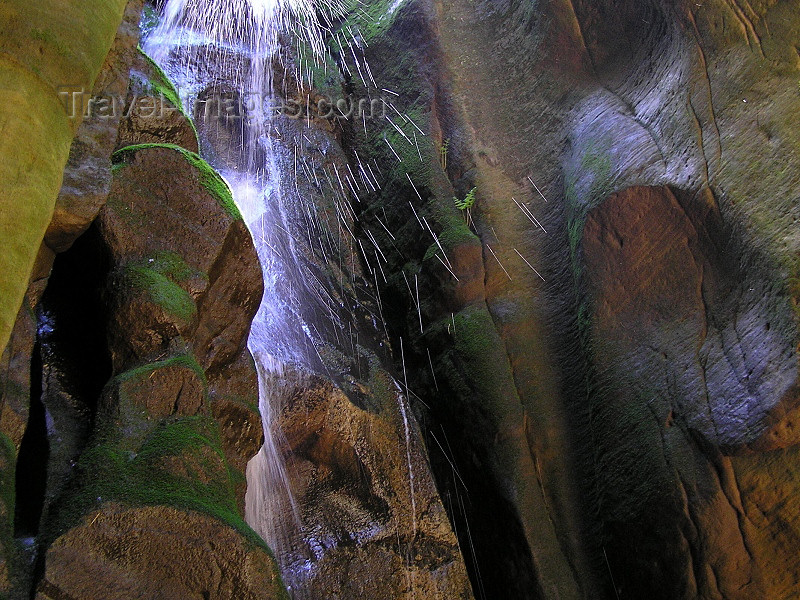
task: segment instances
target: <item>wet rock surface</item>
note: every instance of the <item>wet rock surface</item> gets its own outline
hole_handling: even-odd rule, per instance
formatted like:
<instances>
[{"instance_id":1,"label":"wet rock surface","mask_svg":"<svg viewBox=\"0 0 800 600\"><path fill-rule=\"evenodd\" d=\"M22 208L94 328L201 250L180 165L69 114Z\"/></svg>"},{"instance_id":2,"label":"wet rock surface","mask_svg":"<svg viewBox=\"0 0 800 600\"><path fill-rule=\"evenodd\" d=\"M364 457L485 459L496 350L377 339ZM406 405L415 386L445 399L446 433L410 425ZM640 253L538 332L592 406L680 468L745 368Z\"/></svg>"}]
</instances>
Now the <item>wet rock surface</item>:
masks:
<instances>
[{"instance_id":1,"label":"wet rock surface","mask_svg":"<svg viewBox=\"0 0 800 600\"><path fill-rule=\"evenodd\" d=\"M289 119L275 128L283 160L293 165L290 233L310 298L303 317L324 340L318 361L283 372L273 433L295 504L268 493L245 500L246 470L252 486L264 466L255 366L244 344L261 294L261 272L246 226L232 207L225 185L193 150L232 164L242 139L233 122L199 122L199 138L162 73L132 47L132 31L123 29L102 81L131 101L167 99L169 118L152 120L137 112L120 124L88 124L79 131L59 204L2 361L0 483L0 591L11 591L15 575L14 473L19 449L47 409L57 430L88 431L49 458L58 493L42 507L37 598L115 597L283 597L275 562L242 519L245 503L255 529L277 518L288 525L278 562L293 593L309 598L538 598L791 599L798 595L797 366L799 140L798 1L752 2L410 0L399 4L373 0L334 28L358 27L371 70L393 107L374 124ZM87 402L67 384L70 367L35 346L39 302L56 252L66 250L101 210L91 232L103 264L87 287L102 295L101 327L109 361L105 389ZM297 93L377 94L347 55L334 57L342 75ZM201 97L232 90L216 73ZM454 208L475 187L477 201L465 214ZM120 63L135 62L130 88Z\"/></svg>"},{"instance_id":2,"label":"wet rock surface","mask_svg":"<svg viewBox=\"0 0 800 600\"><path fill-rule=\"evenodd\" d=\"M506 520L525 534L520 546L492 546L505 557L502 581L488 580L489 556L468 560L474 587L482 578L485 597L698 598L794 597L795 587L794 504L781 502L793 485L797 367L796 266L797 130L785 117L797 111L796 71L797 3L509 2L408 3L368 51L373 71L393 74L392 50L407 59L387 87L401 94L394 102L401 112L422 105L439 148L447 148L446 172L459 198L476 185L478 198L472 216L483 247L483 290L469 297L484 298L489 318L468 318L482 334L471 354L450 338L415 335L417 306L399 301L390 320L394 335L412 339L418 337L411 389L431 390L432 379L421 374L430 354L441 394L424 393L433 421L447 429L456 411L478 403L484 420L468 419L473 456L457 441L453 460L469 483L470 461L481 455L510 509ZM417 179L424 171L400 154L417 190L396 183L374 203L389 214L396 245L413 256L423 254L414 235L405 233L402 206L413 203L421 214L437 183L430 176L427 193ZM431 303L440 313L461 308L421 260L420 289L435 291ZM483 389L469 377L488 356L492 365L509 364L508 388L492 373L480 373ZM535 583L512 591L514 557ZM447 461L436 469L438 486L459 487ZM442 383L451 364L466 385L447 386L451 399L442 398ZM454 511L455 519L471 522L473 537L483 514ZM497 388L513 403L487 403ZM514 464L490 458L515 454L525 460ZM387 289L408 296L403 280ZM753 512L756 504L766 509L759 521ZM464 332L455 311L450 324ZM356 141L360 156L370 146ZM518 560L530 550L532 563ZM422 14L436 24L427 30Z\"/></svg>"},{"instance_id":3,"label":"wet rock surface","mask_svg":"<svg viewBox=\"0 0 800 600\"><path fill-rule=\"evenodd\" d=\"M285 458L289 486L298 512L294 528L287 531L291 545L281 558L288 588L307 598L473 598L460 551L428 469L420 433L398 385L385 370L374 364L363 393L378 402L377 411L360 408L329 380L308 374L287 372L283 374L284 407L275 422L273 434L286 441L280 446ZM249 519L256 523L269 523L259 512L282 504L270 504L268 496L259 507L255 493L248 501ZM248 479L252 482L263 465L261 454L248 465ZM291 507L283 506L285 518L292 519Z\"/></svg>"},{"instance_id":4,"label":"wet rock surface","mask_svg":"<svg viewBox=\"0 0 800 600\"><path fill-rule=\"evenodd\" d=\"M167 143L186 140L190 150L174 145L128 149L113 158L120 118L86 119L77 134L61 197L22 312L5 357L2 428L8 451L3 454L3 588L10 597L29 597L32 586L41 598L175 597L179 596L285 598L285 591L268 548L242 521L245 487L244 468L264 438L254 396L257 386L254 366L245 346L250 323L261 294L260 267L249 235L222 179L190 149L197 149L194 127L185 118L174 125ZM131 2L94 94L124 100L132 62L137 78L144 59L135 48L141 3ZM122 130L136 141L151 141L146 130L139 138L131 133L151 123L124 118ZM136 79L131 94L140 93L141 78Z\"/></svg>"}]
</instances>

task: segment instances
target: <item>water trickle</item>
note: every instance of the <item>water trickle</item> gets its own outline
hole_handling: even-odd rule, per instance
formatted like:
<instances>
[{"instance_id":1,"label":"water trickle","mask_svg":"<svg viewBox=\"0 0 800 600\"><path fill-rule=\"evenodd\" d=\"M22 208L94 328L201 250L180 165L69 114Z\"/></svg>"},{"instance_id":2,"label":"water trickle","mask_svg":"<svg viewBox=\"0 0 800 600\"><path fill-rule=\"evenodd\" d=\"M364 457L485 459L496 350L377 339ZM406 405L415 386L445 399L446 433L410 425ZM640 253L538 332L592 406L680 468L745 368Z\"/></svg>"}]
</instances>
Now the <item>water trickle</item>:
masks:
<instances>
[{"instance_id":1,"label":"water trickle","mask_svg":"<svg viewBox=\"0 0 800 600\"><path fill-rule=\"evenodd\" d=\"M367 286L356 263L361 259L373 281L379 319L388 338L377 280L388 281L382 265L390 263L372 231L362 223L364 242L353 233L356 215L351 202L361 193L381 189L379 162L337 160L331 140L304 119L282 119L283 98L295 96L308 104L312 62L320 69L335 62L324 56L326 35L346 54L338 66L350 74L350 64L372 94L371 81L376 95L399 95L378 87L363 56L364 39L348 26L331 33L327 24L341 22L350 9L358 10L361 0L168 0L161 24L148 38L143 47L176 85L187 112L196 118L202 153L227 181L255 242L263 270L264 298L252 325L248 345L256 363L259 379L259 404L266 442L247 468L246 520L273 549L295 600L308 596L300 587L312 577L316 561L337 544L336 535L313 523L301 523L302 511L292 494L292 475L286 469L287 442L278 425L278 417L293 393L303 388L305 373L321 374L337 383L351 385L367 374L363 369L365 336L359 337L359 325L371 320L378 340L378 318L358 297L360 286ZM422 487L415 478L416 437L403 355L404 389L397 390L400 437L399 457L404 451L408 474L411 532L394 516L399 548L403 543L409 591L415 590L412 547L418 532L417 496ZM400 135L394 143L412 145L422 160L416 132L406 126L409 122L424 136L417 125L389 103L397 118L382 115ZM378 538L384 523L364 522L348 534L358 544ZM234 117L219 108L227 97L235 100ZM394 240L385 211L377 226ZM413 293L423 331L417 275ZM438 241L429 224L413 212L421 227ZM333 265L327 276L317 265ZM402 6L397 0L387 16ZM310 183L300 190L300 179Z\"/></svg>"},{"instance_id":2,"label":"water trickle","mask_svg":"<svg viewBox=\"0 0 800 600\"><path fill-rule=\"evenodd\" d=\"M317 58L324 52L321 12L330 18L344 13L344 3L337 0L168 0L162 21L147 39L143 48L175 83L187 112L195 117L201 136L201 152L228 182L242 214L251 231L262 266L265 287L262 303L252 325L248 345L256 363L259 379L259 404L265 435L264 445L247 468L246 519L280 557L290 551L290 532L300 529L300 512L293 497L283 455L286 444L274 423L287 395L284 382L286 365L298 365L314 372L324 369L318 350L317 327L306 315L325 311L312 306L309 310L307 297L321 297L320 291L310 288L307 269L299 258L296 220L313 218L289 182L292 172L296 182L297 158L281 139L276 81L285 85L288 66L286 57L287 39L301 40ZM213 95L227 92L235 98L242 113L234 120L225 115L213 117L214 102L224 101Z\"/></svg>"}]
</instances>

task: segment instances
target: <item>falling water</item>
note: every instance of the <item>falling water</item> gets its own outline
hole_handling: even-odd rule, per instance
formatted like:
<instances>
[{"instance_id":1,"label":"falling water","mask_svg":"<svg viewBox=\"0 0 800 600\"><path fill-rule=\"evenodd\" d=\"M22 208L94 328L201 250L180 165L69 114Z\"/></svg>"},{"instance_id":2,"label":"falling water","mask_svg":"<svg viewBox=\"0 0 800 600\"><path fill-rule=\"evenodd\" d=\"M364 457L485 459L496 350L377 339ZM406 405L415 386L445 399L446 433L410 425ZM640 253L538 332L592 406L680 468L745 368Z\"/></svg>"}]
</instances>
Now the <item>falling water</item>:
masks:
<instances>
[{"instance_id":1,"label":"falling water","mask_svg":"<svg viewBox=\"0 0 800 600\"><path fill-rule=\"evenodd\" d=\"M287 394L283 382L287 365L302 365L317 371L321 361L316 351L314 328L303 315L305 276L290 223L292 211L296 211L297 198L287 198L284 174L289 172L293 157L277 139L278 94L275 89L276 73L286 69L285 38L299 39L318 57L323 51L323 29L317 16L322 8L330 17L344 12L344 6L337 0L168 0L161 25L146 40L145 49L176 84L186 107L197 118L209 99L201 97L208 89L225 90L239 94L239 106L244 108L239 131L226 145L200 140L207 158L230 184L237 203L253 235L263 270L264 292L261 306L252 324L248 345L256 363L259 379L259 405L266 439L258 456L249 463L247 477L246 518L279 556L289 550L289 529L300 529L300 513L293 499L282 453L283 439L274 422Z\"/></svg>"},{"instance_id":2,"label":"falling water","mask_svg":"<svg viewBox=\"0 0 800 600\"><path fill-rule=\"evenodd\" d=\"M293 126L280 117L282 97L310 88L309 58L318 66L329 64L324 55L326 35L346 49L369 94L399 96L396 92L379 88L365 60L361 65L355 49L363 53L364 44L358 32L349 28L347 41L325 27L340 20L352 9L359 10L361 0L168 0L160 26L146 39L145 49L177 86L187 112L193 115L200 131L201 152L228 182L257 247L264 278L264 298L252 325L248 345L256 363L259 380L259 404L266 442L247 468L246 520L271 545L288 580L302 583L329 544L304 528L284 460L287 444L277 423L282 409L295 389L303 386L302 373L319 373L339 382L361 376L361 355L357 323L368 316L376 331L383 318L377 274L387 280L380 261L388 262L376 239L362 222L363 231L374 247L376 269L371 267L369 255L351 228L356 216L350 202L362 189L376 191L381 185L370 163L338 164L330 159L330 139L315 136L313 127ZM360 255L374 282L379 318L357 300L346 302L343 282L322 281L304 253L312 253L322 263L335 262L340 274L348 271L355 289L357 268L353 257ZM412 537L416 537L418 525L415 473L412 459L414 434L408 401L408 382L404 376L405 387L397 396L409 483ZM318 208L298 190L299 168L305 177L331 192L334 226L320 227ZM389 102L401 126L383 114L402 137L422 158L417 133L424 138L423 130ZM318 147L325 167L319 172L303 163L302 139ZM241 113L234 118L212 114L226 95L233 96ZM449 260L424 216L420 218L410 206L423 231L433 236L444 257L436 256L452 274ZM412 296L418 309L420 332L424 329L419 296L419 282L415 274ZM407 550L409 589L414 590L410 544ZM389 18L403 3L395 1L384 18ZM315 245L310 232L317 222L319 238ZM338 231L343 246L331 239L330 231ZM297 600L305 596L303 589L291 591ZM379 225L393 238L388 226L376 216ZM396 150L384 135L384 140L397 157ZM339 66L350 73L346 60Z\"/></svg>"}]
</instances>

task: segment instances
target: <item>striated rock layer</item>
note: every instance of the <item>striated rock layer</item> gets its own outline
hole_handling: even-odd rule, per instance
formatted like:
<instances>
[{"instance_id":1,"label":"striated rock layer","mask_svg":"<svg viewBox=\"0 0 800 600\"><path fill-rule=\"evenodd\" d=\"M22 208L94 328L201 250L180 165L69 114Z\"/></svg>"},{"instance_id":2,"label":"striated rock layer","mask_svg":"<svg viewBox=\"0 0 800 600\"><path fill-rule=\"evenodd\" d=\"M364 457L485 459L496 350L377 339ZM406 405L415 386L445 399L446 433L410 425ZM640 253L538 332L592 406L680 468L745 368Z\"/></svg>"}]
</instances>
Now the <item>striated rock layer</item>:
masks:
<instances>
[{"instance_id":1,"label":"striated rock layer","mask_svg":"<svg viewBox=\"0 0 800 600\"><path fill-rule=\"evenodd\" d=\"M390 172L388 186L374 195L363 215L386 214L396 239L378 238L406 255L388 270L420 276L423 329L402 277L385 285L394 310L386 310L395 342L404 337L412 387L429 407L422 425L447 436L452 445L431 450L441 494L470 496L471 506L450 511L464 544L467 523L477 550L467 557L476 594L488 598L793 598L798 595L795 461L797 392L798 134L797 43L800 26L798 2L589 2L560 0L455 2L407 2L370 32L368 58L401 112L415 113L432 143L421 143L421 156L389 128L372 137L353 133L352 145ZM478 201L470 212L477 238L456 229L444 215L475 186ZM415 219L409 205L429 221L441 244L438 250ZM446 253L457 280L441 266ZM489 523L503 523L502 539ZM401 164L382 138L394 144Z\"/></svg>"}]
</instances>

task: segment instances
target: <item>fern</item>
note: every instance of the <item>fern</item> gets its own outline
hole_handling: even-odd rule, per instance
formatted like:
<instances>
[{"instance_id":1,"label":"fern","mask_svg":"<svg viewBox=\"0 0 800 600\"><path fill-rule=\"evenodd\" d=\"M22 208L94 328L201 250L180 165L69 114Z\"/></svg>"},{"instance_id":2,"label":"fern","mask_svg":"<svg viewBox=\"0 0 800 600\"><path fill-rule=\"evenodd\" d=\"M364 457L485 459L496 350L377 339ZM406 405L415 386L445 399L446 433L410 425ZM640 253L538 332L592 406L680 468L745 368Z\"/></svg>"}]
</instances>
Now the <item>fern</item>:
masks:
<instances>
[{"instance_id":1,"label":"fern","mask_svg":"<svg viewBox=\"0 0 800 600\"><path fill-rule=\"evenodd\" d=\"M447 171L447 162L450 140L448 137L442 144L440 148L440 163L443 171Z\"/></svg>"},{"instance_id":2,"label":"fern","mask_svg":"<svg viewBox=\"0 0 800 600\"><path fill-rule=\"evenodd\" d=\"M469 228L472 223L471 210L475 203L476 199L477 187L473 187L467 194L463 200L454 197L454 202L457 208L463 212L465 222Z\"/></svg>"},{"instance_id":3,"label":"fern","mask_svg":"<svg viewBox=\"0 0 800 600\"><path fill-rule=\"evenodd\" d=\"M468 211L474 206L476 199L477 188L473 187L467 194L463 200L458 200L460 199L454 197L455 204L458 209L464 211Z\"/></svg>"}]
</instances>

